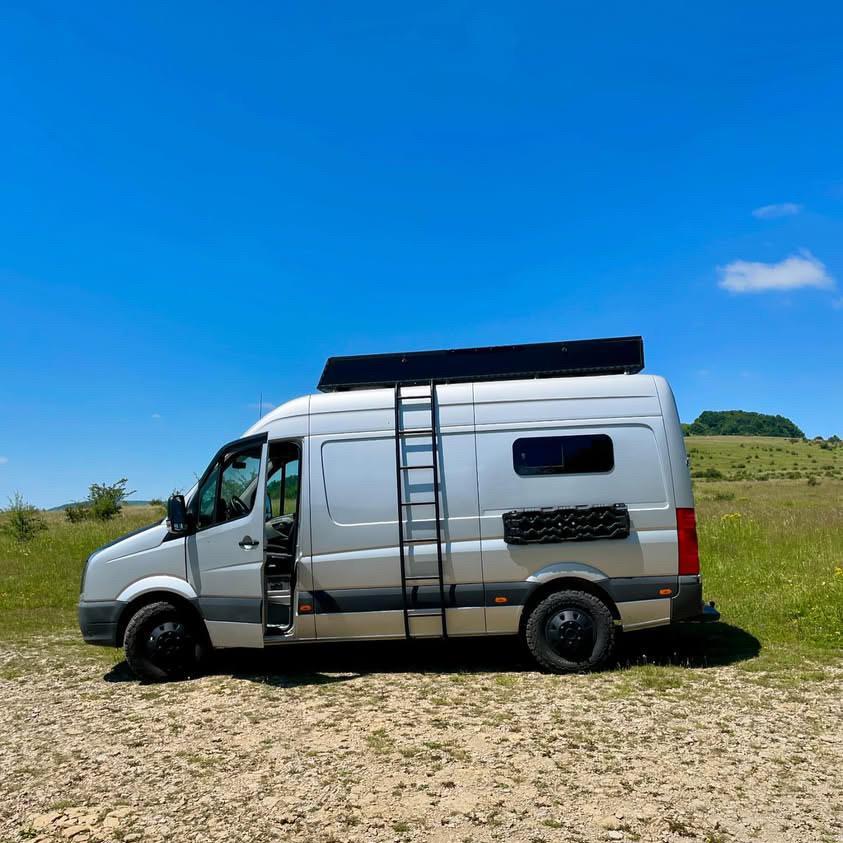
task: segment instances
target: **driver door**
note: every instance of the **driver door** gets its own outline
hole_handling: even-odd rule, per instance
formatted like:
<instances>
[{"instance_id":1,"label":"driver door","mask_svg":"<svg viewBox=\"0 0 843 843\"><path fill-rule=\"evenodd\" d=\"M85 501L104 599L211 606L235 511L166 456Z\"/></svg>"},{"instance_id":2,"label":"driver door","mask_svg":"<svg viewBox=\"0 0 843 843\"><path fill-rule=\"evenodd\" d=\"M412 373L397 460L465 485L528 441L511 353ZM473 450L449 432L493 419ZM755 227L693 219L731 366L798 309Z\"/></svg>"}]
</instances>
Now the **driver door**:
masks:
<instances>
[{"instance_id":1,"label":"driver door","mask_svg":"<svg viewBox=\"0 0 843 843\"><path fill-rule=\"evenodd\" d=\"M219 647L263 647L263 625L265 482L268 445L265 434L235 442L223 448L203 476L191 505L196 530L186 540L188 576L198 596L198 601L213 645Z\"/></svg>"}]
</instances>

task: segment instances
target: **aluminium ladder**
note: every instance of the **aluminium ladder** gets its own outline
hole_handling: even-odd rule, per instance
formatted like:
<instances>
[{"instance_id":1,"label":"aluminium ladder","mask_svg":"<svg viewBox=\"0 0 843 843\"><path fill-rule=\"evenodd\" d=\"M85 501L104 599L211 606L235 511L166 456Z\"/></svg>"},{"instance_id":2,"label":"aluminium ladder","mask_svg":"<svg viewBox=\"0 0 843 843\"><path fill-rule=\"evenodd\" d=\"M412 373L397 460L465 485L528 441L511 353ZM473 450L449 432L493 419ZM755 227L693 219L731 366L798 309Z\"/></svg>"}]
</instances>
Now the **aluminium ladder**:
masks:
<instances>
[{"instance_id":1,"label":"aluminium ladder","mask_svg":"<svg viewBox=\"0 0 843 843\"><path fill-rule=\"evenodd\" d=\"M438 454L436 385L432 379L429 383L429 393L409 395L403 393L400 382L394 385L396 470L400 567L405 635L407 639L414 638L411 622L414 618L439 617L441 622L441 637L447 638L447 626L441 524ZM408 570L408 548L435 545L437 568L434 574L417 574ZM414 538L411 533L414 526L414 511L419 507L433 507L434 538ZM417 402L429 403L431 424L425 428L403 428L402 423L403 411L410 407L420 406ZM428 440L421 443L430 445L430 463L410 464L402 461L402 455L407 453L408 439ZM431 479L432 499L417 501L412 500L411 478L418 472L429 472ZM439 606L418 608L419 588L425 586L438 586ZM411 560L415 562L414 552Z\"/></svg>"}]
</instances>

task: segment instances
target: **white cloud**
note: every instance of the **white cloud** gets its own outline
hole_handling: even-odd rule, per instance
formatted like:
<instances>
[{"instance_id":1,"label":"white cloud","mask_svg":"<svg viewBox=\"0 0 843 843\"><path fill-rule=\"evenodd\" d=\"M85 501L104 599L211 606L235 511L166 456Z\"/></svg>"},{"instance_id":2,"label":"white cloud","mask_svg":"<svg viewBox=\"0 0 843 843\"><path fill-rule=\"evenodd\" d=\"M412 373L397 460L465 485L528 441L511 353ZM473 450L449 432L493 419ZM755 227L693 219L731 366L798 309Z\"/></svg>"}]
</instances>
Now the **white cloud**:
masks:
<instances>
[{"instance_id":1,"label":"white cloud","mask_svg":"<svg viewBox=\"0 0 843 843\"><path fill-rule=\"evenodd\" d=\"M799 254L790 256L777 263L767 263L738 260L718 269L720 276L719 286L734 293L751 293L769 291L783 291L804 288L833 289L836 283L828 273L824 264L806 250L802 250Z\"/></svg>"},{"instance_id":2,"label":"white cloud","mask_svg":"<svg viewBox=\"0 0 843 843\"><path fill-rule=\"evenodd\" d=\"M803 205L790 202L785 203L773 204L757 208L752 211L753 216L760 219L772 219L795 215L799 214L803 209Z\"/></svg>"},{"instance_id":3,"label":"white cloud","mask_svg":"<svg viewBox=\"0 0 843 843\"><path fill-rule=\"evenodd\" d=\"M151 418L156 420L161 419L161 415L158 413L153 413L151 416Z\"/></svg>"},{"instance_id":4,"label":"white cloud","mask_svg":"<svg viewBox=\"0 0 843 843\"><path fill-rule=\"evenodd\" d=\"M9 462L8 457L4 456L0 456L0 465L6 464Z\"/></svg>"}]
</instances>

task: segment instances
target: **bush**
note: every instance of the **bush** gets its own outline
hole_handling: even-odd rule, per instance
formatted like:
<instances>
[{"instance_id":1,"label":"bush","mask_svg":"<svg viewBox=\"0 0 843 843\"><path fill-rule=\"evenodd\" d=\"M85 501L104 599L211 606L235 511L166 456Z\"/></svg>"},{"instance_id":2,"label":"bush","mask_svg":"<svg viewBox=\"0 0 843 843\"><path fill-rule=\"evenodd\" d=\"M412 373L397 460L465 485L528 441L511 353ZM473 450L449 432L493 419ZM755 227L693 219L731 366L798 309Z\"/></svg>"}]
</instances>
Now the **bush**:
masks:
<instances>
[{"instance_id":1,"label":"bush","mask_svg":"<svg viewBox=\"0 0 843 843\"><path fill-rule=\"evenodd\" d=\"M9 506L2 511L5 516L2 529L16 541L23 543L31 541L39 532L46 529L47 525L41 517L38 509L26 501L20 493L16 492L13 497L9 498Z\"/></svg>"},{"instance_id":2,"label":"bush","mask_svg":"<svg viewBox=\"0 0 843 843\"><path fill-rule=\"evenodd\" d=\"M126 490L127 478L122 478L114 484L92 484L89 491L90 511L92 516L99 520L109 520L121 512L122 504L130 494L135 492Z\"/></svg>"},{"instance_id":3,"label":"bush","mask_svg":"<svg viewBox=\"0 0 843 843\"><path fill-rule=\"evenodd\" d=\"M808 478L807 483L808 486L818 486L820 482L818 478L817 477L812 475Z\"/></svg>"},{"instance_id":4,"label":"bush","mask_svg":"<svg viewBox=\"0 0 843 843\"><path fill-rule=\"evenodd\" d=\"M78 523L91 517L91 513L90 506L84 502L75 502L65 506L65 516L70 523Z\"/></svg>"},{"instance_id":5,"label":"bush","mask_svg":"<svg viewBox=\"0 0 843 843\"><path fill-rule=\"evenodd\" d=\"M165 507L165 504L163 500L156 498L154 498L149 501L149 506L160 507Z\"/></svg>"},{"instance_id":6,"label":"bush","mask_svg":"<svg viewBox=\"0 0 843 843\"><path fill-rule=\"evenodd\" d=\"M704 479L723 479L724 475L720 470L712 467L692 472L692 477Z\"/></svg>"}]
</instances>

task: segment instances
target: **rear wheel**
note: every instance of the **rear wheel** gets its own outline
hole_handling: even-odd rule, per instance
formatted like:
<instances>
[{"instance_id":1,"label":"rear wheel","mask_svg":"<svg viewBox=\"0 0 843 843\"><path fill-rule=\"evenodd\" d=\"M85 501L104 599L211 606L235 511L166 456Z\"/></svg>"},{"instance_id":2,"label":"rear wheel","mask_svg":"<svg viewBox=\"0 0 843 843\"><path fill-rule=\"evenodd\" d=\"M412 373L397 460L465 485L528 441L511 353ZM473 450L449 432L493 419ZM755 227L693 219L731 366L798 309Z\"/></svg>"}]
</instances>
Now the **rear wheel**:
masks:
<instances>
[{"instance_id":1,"label":"rear wheel","mask_svg":"<svg viewBox=\"0 0 843 843\"><path fill-rule=\"evenodd\" d=\"M612 615L607 605L599 598L589 593L576 590L565 590L551 594L534 607L527 620L524 635L527 646L535 659L543 668L556 673L577 672L595 669L605 665L613 652L615 641L615 629Z\"/></svg>"},{"instance_id":2,"label":"rear wheel","mask_svg":"<svg viewBox=\"0 0 843 843\"><path fill-rule=\"evenodd\" d=\"M187 613L170 603L162 601L141 607L132 617L127 625L124 637L124 648L127 662L132 670L140 679L148 681L163 681L183 678L198 671L207 649L204 637L192 619Z\"/></svg>"}]
</instances>

